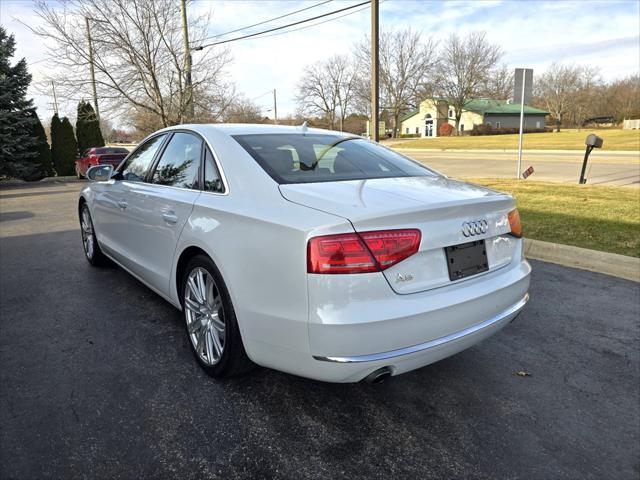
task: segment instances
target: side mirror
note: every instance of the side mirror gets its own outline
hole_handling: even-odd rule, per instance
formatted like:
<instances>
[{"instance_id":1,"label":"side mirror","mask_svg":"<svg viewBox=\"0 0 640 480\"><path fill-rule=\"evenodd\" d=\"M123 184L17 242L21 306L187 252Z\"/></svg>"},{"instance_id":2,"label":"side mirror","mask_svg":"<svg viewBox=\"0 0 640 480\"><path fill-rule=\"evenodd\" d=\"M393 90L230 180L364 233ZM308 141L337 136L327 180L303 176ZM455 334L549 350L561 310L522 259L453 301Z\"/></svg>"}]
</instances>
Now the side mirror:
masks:
<instances>
[{"instance_id":1,"label":"side mirror","mask_svg":"<svg viewBox=\"0 0 640 480\"><path fill-rule=\"evenodd\" d=\"M110 179L113 173L113 167L110 165L96 165L98 166L93 166L88 169L85 177L91 181L106 181Z\"/></svg>"}]
</instances>

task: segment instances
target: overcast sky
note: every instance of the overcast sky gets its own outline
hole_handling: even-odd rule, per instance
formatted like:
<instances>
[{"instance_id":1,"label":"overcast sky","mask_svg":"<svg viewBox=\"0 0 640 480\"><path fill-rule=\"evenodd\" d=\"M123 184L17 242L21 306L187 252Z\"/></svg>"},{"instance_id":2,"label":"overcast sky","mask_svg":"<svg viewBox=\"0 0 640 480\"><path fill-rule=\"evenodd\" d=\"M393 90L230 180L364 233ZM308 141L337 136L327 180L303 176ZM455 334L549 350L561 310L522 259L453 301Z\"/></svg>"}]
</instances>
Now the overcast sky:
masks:
<instances>
[{"instance_id":1,"label":"overcast sky","mask_svg":"<svg viewBox=\"0 0 640 480\"><path fill-rule=\"evenodd\" d=\"M491 0L475 1L387 0L380 4L380 29L410 27L441 40L453 33L461 35L477 30L486 31L490 41L499 44L505 53L503 61L512 67L531 67L538 75L553 62L588 64L600 68L603 79L610 80L638 73L640 69L640 2L636 0L574 1ZM365 7L361 11L312 27L281 35L234 42L230 44L234 61L229 70L230 77L247 98L254 98L270 117L270 96L258 96L275 87L278 93L278 114L282 116L295 111L295 86L304 67L336 53L348 53L353 43L363 38L369 31L370 10ZM321 0L301 1L198 0L189 5L191 15L212 11L211 36L225 32L319 3ZM33 25L36 21L30 0L0 0L0 23L16 37L17 47L16 58L26 57L35 80L41 78L47 67L40 39L17 20ZM335 0L318 7L229 37L282 25L359 3L363 0ZM41 117L46 123L52 114L52 98L40 95L32 88L29 93L34 97ZM61 107L61 113L73 115L78 99Z\"/></svg>"}]
</instances>

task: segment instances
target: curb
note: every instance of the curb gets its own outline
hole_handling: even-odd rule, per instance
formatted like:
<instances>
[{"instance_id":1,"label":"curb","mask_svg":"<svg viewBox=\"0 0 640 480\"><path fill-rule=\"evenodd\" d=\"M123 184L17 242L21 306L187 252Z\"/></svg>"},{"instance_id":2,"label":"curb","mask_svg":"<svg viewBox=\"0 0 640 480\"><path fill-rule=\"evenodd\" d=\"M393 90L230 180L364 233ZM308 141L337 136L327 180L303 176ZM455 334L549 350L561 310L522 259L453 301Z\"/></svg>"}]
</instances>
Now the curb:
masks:
<instances>
[{"instance_id":1,"label":"curb","mask_svg":"<svg viewBox=\"0 0 640 480\"><path fill-rule=\"evenodd\" d=\"M526 257L569 267L592 271L622 278L640 283L640 258L598 251L572 246L530 239L525 238L524 248Z\"/></svg>"},{"instance_id":2,"label":"curb","mask_svg":"<svg viewBox=\"0 0 640 480\"><path fill-rule=\"evenodd\" d=\"M442 152L465 153L475 153L479 152L490 153L517 153L519 150L509 149L463 149L433 148L405 147L401 146L402 144L394 144L397 146L391 145L386 146L395 150L422 152ZM581 157L584 156L584 150L572 150L532 149L523 149L523 154L527 153L538 154L574 154ZM605 150L596 153L604 155L622 156L627 157L640 158L640 151Z\"/></svg>"}]
</instances>

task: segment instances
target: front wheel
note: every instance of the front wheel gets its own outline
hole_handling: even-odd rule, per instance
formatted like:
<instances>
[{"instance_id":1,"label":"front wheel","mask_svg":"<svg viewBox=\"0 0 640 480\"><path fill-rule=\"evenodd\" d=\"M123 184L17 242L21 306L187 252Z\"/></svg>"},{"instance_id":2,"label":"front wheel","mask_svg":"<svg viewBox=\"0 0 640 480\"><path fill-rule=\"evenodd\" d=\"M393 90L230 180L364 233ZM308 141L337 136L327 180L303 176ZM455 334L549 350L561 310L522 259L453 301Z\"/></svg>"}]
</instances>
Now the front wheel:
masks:
<instances>
[{"instance_id":1,"label":"front wheel","mask_svg":"<svg viewBox=\"0 0 640 480\"><path fill-rule=\"evenodd\" d=\"M231 299L219 271L210 259L202 254L191 259L184 271L181 284L183 312L186 327L194 355L205 372L215 378L221 378L233 376L249 371L253 366L245 352Z\"/></svg>"},{"instance_id":2,"label":"front wheel","mask_svg":"<svg viewBox=\"0 0 640 480\"><path fill-rule=\"evenodd\" d=\"M107 259L102 252L98 244L96 237L95 232L90 213L89 208L86 203L83 203L80 212L80 222L83 247L86 258L91 265L95 266L99 266L107 263Z\"/></svg>"}]
</instances>

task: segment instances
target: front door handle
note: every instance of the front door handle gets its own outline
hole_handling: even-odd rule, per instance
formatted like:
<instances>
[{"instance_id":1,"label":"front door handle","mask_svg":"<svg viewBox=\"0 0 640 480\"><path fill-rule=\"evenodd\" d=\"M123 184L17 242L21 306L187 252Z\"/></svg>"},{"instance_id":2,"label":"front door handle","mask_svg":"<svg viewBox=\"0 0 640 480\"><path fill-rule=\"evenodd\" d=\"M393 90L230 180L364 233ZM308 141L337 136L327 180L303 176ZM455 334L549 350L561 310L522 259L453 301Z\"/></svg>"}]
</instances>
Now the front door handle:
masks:
<instances>
[{"instance_id":1,"label":"front door handle","mask_svg":"<svg viewBox=\"0 0 640 480\"><path fill-rule=\"evenodd\" d=\"M121 200L117 202L118 206L122 209L126 209L128 205L128 204L125 200Z\"/></svg>"},{"instance_id":2,"label":"front door handle","mask_svg":"<svg viewBox=\"0 0 640 480\"><path fill-rule=\"evenodd\" d=\"M177 223L178 219L178 218L175 214L171 213L164 213L162 216L165 222L172 224L173 224Z\"/></svg>"}]
</instances>

